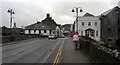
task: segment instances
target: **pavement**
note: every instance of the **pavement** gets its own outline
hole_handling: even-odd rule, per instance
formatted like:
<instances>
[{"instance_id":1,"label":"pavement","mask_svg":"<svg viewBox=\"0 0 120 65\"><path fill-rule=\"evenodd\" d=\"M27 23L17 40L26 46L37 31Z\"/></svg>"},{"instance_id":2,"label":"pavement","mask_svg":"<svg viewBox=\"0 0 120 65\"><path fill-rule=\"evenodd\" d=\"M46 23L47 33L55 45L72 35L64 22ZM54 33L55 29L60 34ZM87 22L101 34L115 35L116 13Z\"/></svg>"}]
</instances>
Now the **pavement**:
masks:
<instances>
[{"instance_id":1,"label":"pavement","mask_svg":"<svg viewBox=\"0 0 120 65\"><path fill-rule=\"evenodd\" d=\"M13 45L7 45L3 47L2 48L2 62L5 63L33 63L31 64L36 63L52 63L54 65L58 63L90 63L89 60L88 55L87 55L82 52L80 51L82 50L76 50L74 49L74 45L71 39L72 38L67 37L67 38L50 39L45 38L43 39L35 38L37 39L26 41L20 42Z\"/></svg>"}]
</instances>

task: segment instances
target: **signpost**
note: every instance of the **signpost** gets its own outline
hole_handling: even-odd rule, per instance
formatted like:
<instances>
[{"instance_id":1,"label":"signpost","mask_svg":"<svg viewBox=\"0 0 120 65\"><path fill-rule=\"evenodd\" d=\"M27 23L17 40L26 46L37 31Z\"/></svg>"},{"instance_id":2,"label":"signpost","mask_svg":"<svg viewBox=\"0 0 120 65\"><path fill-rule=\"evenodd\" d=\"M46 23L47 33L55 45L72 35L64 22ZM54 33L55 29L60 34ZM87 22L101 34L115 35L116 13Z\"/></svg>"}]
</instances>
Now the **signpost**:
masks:
<instances>
[{"instance_id":1,"label":"signpost","mask_svg":"<svg viewBox=\"0 0 120 65\"><path fill-rule=\"evenodd\" d=\"M52 35L55 35L56 33L55 29L53 32L52 30Z\"/></svg>"}]
</instances>

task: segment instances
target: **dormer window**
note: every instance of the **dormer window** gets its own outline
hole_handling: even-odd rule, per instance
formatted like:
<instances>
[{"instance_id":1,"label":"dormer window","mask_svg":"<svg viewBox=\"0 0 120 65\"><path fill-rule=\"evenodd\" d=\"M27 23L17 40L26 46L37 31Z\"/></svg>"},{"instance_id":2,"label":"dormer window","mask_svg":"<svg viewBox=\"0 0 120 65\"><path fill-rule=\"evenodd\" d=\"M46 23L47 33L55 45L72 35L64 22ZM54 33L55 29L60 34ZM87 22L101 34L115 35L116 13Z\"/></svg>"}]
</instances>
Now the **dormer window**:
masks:
<instances>
[{"instance_id":1,"label":"dormer window","mask_svg":"<svg viewBox=\"0 0 120 65\"><path fill-rule=\"evenodd\" d=\"M106 15L102 15L102 17L106 17Z\"/></svg>"},{"instance_id":2,"label":"dormer window","mask_svg":"<svg viewBox=\"0 0 120 65\"><path fill-rule=\"evenodd\" d=\"M111 24L109 20L108 22L109 26Z\"/></svg>"},{"instance_id":3,"label":"dormer window","mask_svg":"<svg viewBox=\"0 0 120 65\"><path fill-rule=\"evenodd\" d=\"M115 10L118 15L119 11L119 10L117 9Z\"/></svg>"}]
</instances>

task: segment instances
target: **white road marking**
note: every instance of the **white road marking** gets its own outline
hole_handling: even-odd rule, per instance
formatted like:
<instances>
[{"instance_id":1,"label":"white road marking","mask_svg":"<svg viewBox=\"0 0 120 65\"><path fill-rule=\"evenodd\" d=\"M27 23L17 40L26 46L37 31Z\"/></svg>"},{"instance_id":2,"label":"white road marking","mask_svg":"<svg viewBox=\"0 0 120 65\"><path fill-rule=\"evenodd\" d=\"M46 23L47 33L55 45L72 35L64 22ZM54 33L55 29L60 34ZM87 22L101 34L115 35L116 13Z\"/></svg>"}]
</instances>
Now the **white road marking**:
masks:
<instances>
[{"instance_id":1,"label":"white road marking","mask_svg":"<svg viewBox=\"0 0 120 65\"><path fill-rule=\"evenodd\" d=\"M24 52L24 50L20 50L22 51L16 52L10 55L14 55Z\"/></svg>"},{"instance_id":2,"label":"white road marking","mask_svg":"<svg viewBox=\"0 0 120 65\"><path fill-rule=\"evenodd\" d=\"M18 51L18 53L16 49L13 54L9 55L12 56L10 55L15 55L23 52L36 46L36 45L31 47ZM41 47L41 46L40 45L40 47Z\"/></svg>"}]
</instances>

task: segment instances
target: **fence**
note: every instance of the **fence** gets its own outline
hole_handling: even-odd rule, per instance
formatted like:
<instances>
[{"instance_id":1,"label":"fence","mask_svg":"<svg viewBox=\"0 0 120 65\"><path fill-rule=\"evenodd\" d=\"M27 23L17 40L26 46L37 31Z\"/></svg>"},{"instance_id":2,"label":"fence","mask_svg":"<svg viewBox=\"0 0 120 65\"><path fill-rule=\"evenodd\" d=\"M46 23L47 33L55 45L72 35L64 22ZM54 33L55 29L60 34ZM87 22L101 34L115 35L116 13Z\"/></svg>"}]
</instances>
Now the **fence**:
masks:
<instances>
[{"instance_id":1,"label":"fence","mask_svg":"<svg viewBox=\"0 0 120 65\"><path fill-rule=\"evenodd\" d=\"M81 50L89 55L90 61L93 63L113 63L120 64L120 53L115 50L110 49L100 45L100 42L96 42L96 41L91 39L87 37L80 37Z\"/></svg>"}]
</instances>

